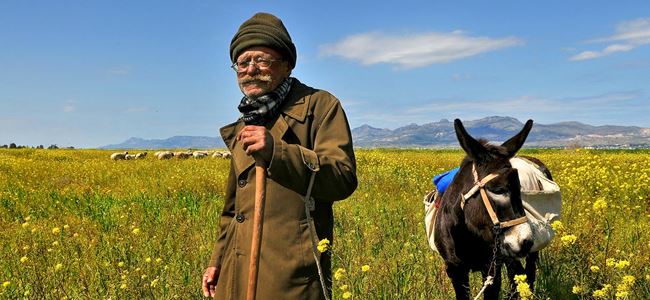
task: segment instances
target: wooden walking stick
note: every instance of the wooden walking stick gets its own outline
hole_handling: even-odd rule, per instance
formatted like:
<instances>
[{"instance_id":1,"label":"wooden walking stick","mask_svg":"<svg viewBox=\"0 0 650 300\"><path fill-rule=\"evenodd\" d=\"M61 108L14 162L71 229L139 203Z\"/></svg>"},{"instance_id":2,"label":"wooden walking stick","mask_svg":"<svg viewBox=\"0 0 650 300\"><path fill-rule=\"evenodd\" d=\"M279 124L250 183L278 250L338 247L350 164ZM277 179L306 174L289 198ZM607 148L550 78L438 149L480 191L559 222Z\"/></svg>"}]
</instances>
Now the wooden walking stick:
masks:
<instances>
[{"instance_id":1,"label":"wooden walking stick","mask_svg":"<svg viewBox=\"0 0 650 300\"><path fill-rule=\"evenodd\" d=\"M256 296L257 280L258 276L261 242L264 214L266 183L266 168L262 158L256 161L255 171L256 173L256 180L255 203L253 225L252 241L249 264L249 273L247 291L247 300L255 300Z\"/></svg>"}]
</instances>

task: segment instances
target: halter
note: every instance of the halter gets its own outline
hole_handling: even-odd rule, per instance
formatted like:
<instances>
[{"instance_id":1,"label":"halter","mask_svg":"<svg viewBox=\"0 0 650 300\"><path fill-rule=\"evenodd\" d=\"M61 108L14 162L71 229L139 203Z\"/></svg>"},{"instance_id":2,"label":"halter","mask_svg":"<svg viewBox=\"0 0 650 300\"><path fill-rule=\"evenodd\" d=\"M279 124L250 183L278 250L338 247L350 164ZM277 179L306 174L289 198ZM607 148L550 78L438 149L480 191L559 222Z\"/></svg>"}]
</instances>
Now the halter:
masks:
<instances>
[{"instance_id":1,"label":"halter","mask_svg":"<svg viewBox=\"0 0 650 300\"><path fill-rule=\"evenodd\" d=\"M491 180L499 176L497 173L492 173L483 178L484 179L479 180L478 174L476 170L475 164L472 165L472 170L475 182L474 186L465 194L463 196L460 203L461 209L465 210L464 209L465 202L471 197L478 191L480 191L481 197L484 205L493 223L494 227L498 230L510 227L521 224L527 222L527 217L525 216L516 219L500 222L490 202L485 189L485 184Z\"/></svg>"}]
</instances>

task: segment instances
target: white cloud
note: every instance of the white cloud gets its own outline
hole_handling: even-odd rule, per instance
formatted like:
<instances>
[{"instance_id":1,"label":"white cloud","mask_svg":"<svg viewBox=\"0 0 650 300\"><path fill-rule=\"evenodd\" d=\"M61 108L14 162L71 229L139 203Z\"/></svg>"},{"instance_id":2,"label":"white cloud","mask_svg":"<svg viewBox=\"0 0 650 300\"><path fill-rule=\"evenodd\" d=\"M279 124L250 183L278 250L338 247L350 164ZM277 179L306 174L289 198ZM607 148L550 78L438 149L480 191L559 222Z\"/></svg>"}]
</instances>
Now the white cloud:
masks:
<instances>
[{"instance_id":1,"label":"white cloud","mask_svg":"<svg viewBox=\"0 0 650 300\"><path fill-rule=\"evenodd\" d=\"M616 27L616 33L608 37L591 40L590 43L613 43L606 46L603 50L597 51L584 51L571 57L570 60L575 61L593 59L619 52L624 52L632 50L643 45L650 44L650 18L642 18L620 23Z\"/></svg>"},{"instance_id":2,"label":"white cloud","mask_svg":"<svg viewBox=\"0 0 650 300\"><path fill-rule=\"evenodd\" d=\"M514 46L522 45L523 41L514 37L509 37L498 39L467 36L463 31L456 31L449 33L426 33L404 36L389 35L377 32L352 35L336 43L321 46L321 54L327 56L339 56L368 65L383 63L394 64L406 68L412 68L421 67L433 64L445 63L491 51Z\"/></svg>"}]
</instances>

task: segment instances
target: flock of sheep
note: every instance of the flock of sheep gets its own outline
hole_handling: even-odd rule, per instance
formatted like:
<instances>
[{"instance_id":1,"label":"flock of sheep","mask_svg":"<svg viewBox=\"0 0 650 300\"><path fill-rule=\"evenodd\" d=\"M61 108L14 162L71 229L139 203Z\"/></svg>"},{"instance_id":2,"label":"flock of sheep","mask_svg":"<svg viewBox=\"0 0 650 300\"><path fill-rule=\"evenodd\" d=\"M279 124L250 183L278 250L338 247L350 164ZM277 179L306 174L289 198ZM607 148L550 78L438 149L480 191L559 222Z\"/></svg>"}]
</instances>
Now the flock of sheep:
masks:
<instances>
[{"instance_id":1,"label":"flock of sheep","mask_svg":"<svg viewBox=\"0 0 650 300\"><path fill-rule=\"evenodd\" d=\"M216 151L211 154L207 151L189 151L183 152L159 151L154 153L155 157L161 160L166 159L170 159L174 157L181 159L194 158L199 159L204 158L210 156L214 158L223 158L227 159L231 157L231 153L227 151ZM115 153L112 153L110 157L113 160L126 160L143 159L147 156L147 152L145 152L134 154L130 154L127 152L119 152Z\"/></svg>"}]
</instances>

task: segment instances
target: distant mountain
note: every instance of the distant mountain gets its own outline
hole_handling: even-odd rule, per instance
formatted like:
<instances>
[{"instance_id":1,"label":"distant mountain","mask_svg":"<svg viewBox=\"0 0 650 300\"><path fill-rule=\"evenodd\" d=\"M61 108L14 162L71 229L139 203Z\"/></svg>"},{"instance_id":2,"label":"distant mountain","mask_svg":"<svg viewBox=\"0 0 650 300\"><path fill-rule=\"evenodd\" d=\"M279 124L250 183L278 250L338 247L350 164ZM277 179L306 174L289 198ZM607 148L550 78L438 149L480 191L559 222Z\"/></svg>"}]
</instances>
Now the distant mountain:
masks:
<instances>
[{"instance_id":1,"label":"distant mountain","mask_svg":"<svg viewBox=\"0 0 650 300\"><path fill-rule=\"evenodd\" d=\"M633 126L594 126L576 122L560 122L562 123L546 124L535 123L525 145L527 147L619 147L650 148L650 128L644 128ZM446 119L436 122L419 125L412 124L392 130L363 125L352 130L353 142L356 147L458 147L457 141L452 122ZM131 138L122 143L103 146L99 149L196 149L225 148L224 144L220 137L182 136L176 136L166 139L153 139ZM464 120L463 124L473 137L481 137L496 143L502 142L513 136L522 129L524 124L516 118L496 116L492 116L476 120Z\"/></svg>"},{"instance_id":2,"label":"distant mountain","mask_svg":"<svg viewBox=\"0 0 650 300\"><path fill-rule=\"evenodd\" d=\"M131 138L119 144L114 144L98 147L101 149L198 149L221 148L225 148L225 144L221 138L200 136L175 136L167 139L153 139Z\"/></svg>"},{"instance_id":3,"label":"distant mountain","mask_svg":"<svg viewBox=\"0 0 650 300\"><path fill-rule=\"evenodd\" d=\"M587 147L616 146L650 147L650 129L632 126L594 126L576 122L562 122L548 125L535 123L525 145L529 147L564 147L568 146ZM363 125L352 130L353 139L356 147L456 147L458 144L452 122L444 119L438 122L420 125L412 124L392 130L376 128L368 125ZM504 141L516 134L525 125L520 121L511 117L492 116L476 120L467 120L463 123L470 134L475 137L481 137L496 143Z\"/></svg>"}]
</instances>

